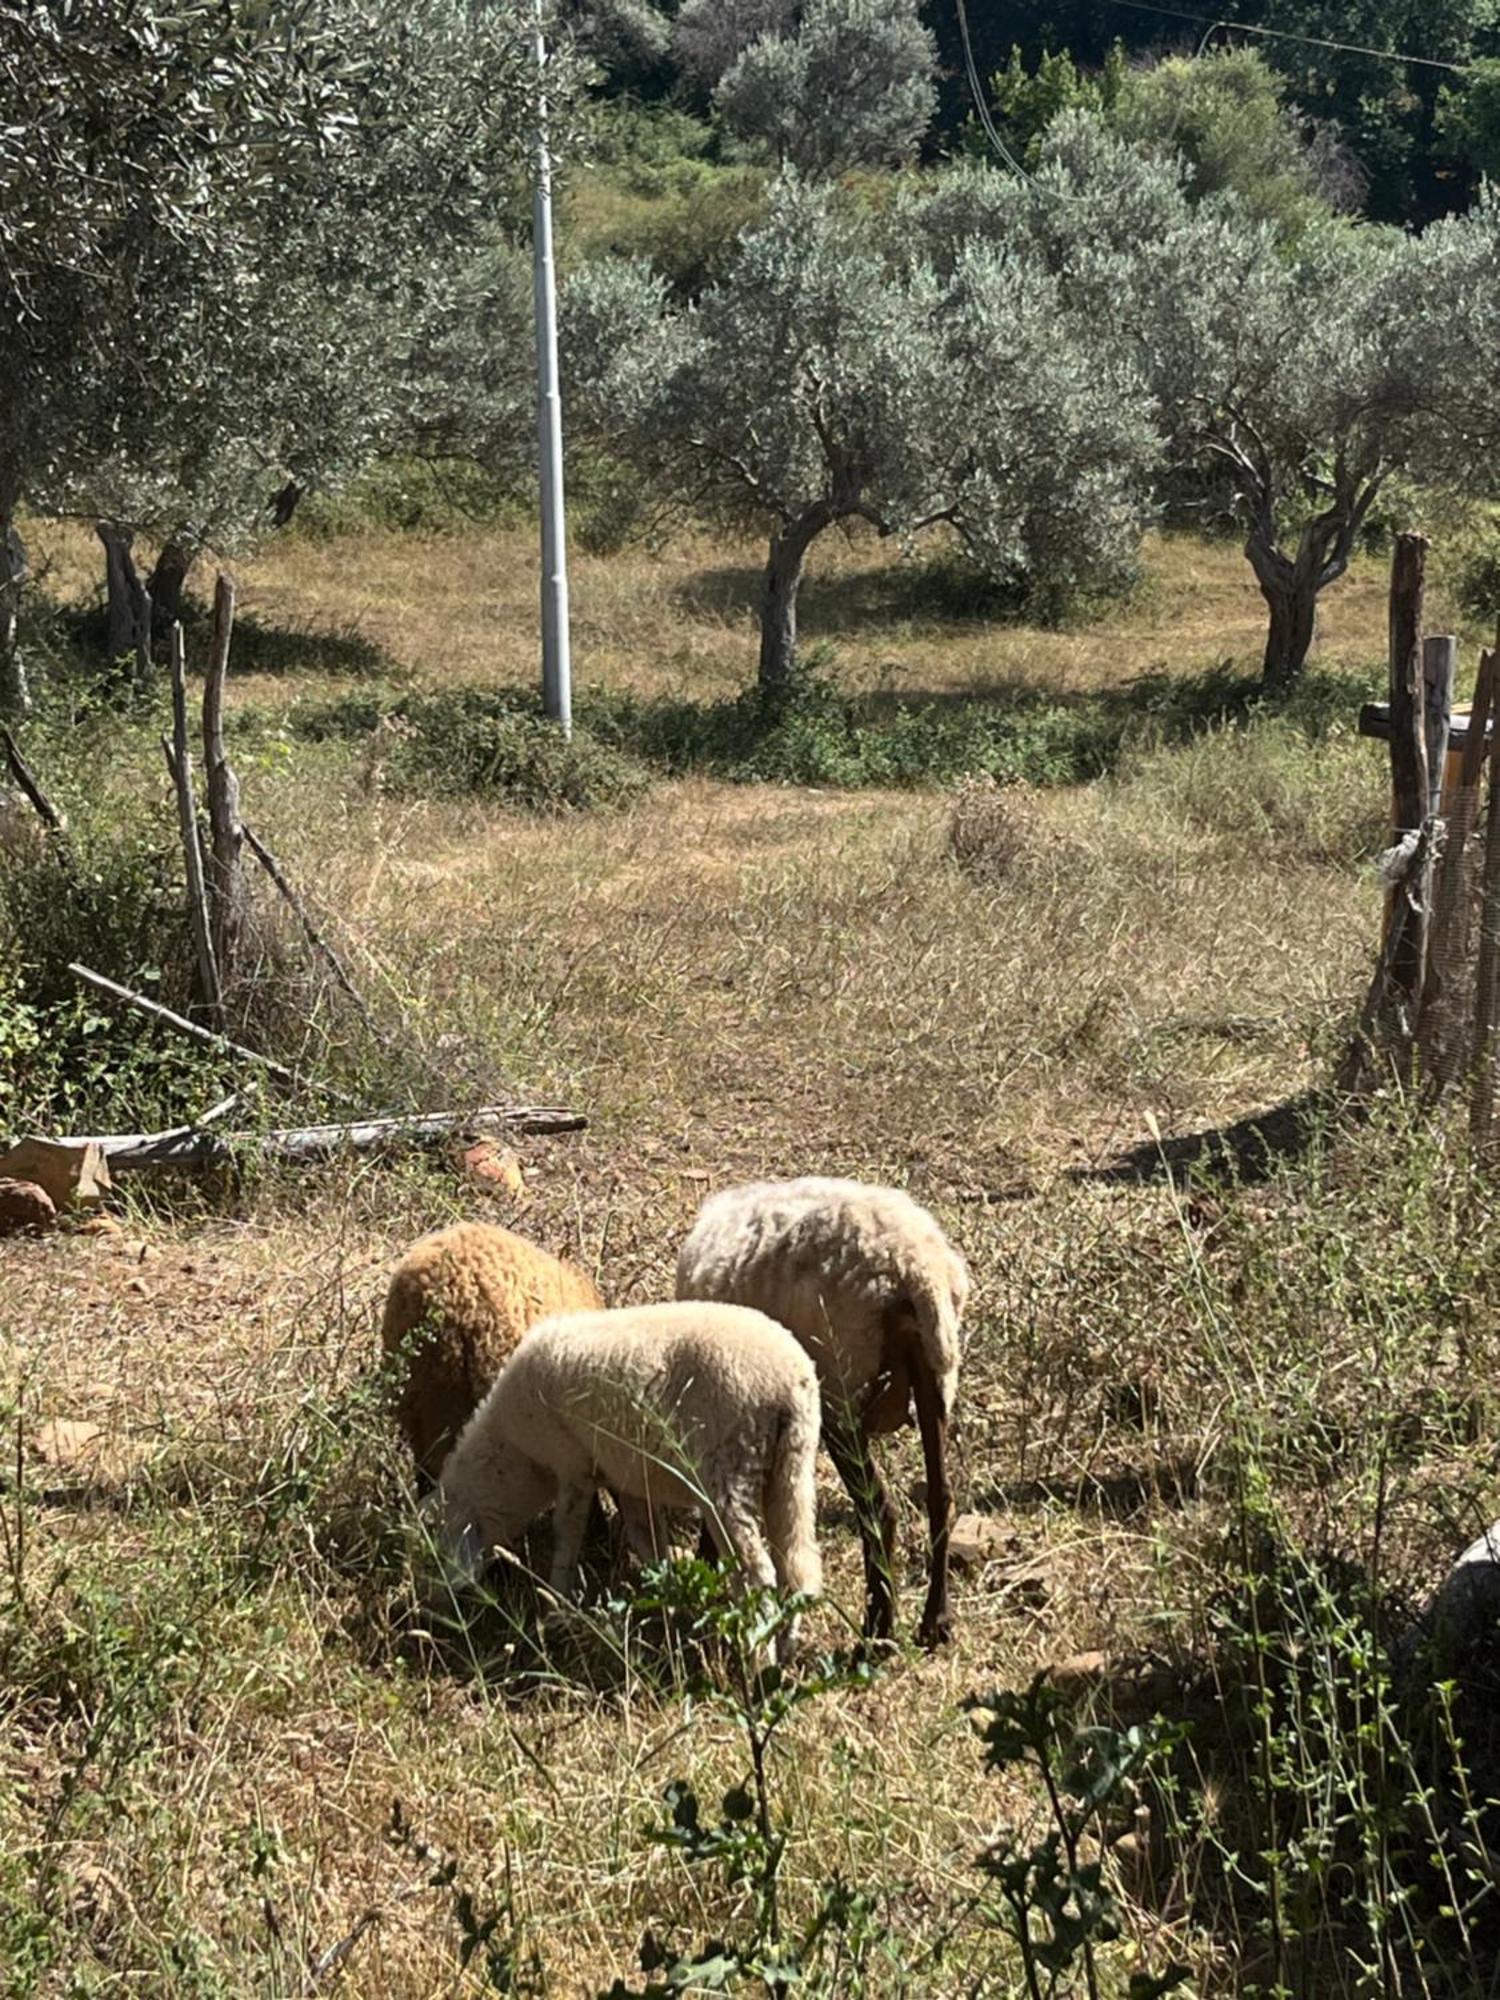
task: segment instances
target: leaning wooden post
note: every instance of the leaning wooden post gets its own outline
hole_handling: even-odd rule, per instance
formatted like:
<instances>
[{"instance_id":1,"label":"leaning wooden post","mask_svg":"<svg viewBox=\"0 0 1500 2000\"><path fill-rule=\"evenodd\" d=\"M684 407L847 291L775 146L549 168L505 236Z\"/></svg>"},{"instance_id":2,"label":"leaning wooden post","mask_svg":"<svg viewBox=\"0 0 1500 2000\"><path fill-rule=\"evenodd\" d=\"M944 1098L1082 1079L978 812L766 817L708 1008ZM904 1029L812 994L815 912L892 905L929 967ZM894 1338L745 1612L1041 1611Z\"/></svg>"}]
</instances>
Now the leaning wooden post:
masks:
<instances>
[{"instance_id":1,"label":"leaning wooden post","mask_svg":"<svg viewBox=\"0 0 1500 2000\"><path fill-rule=\"evenodd\" d=\"M1405 870L1394 882L1390 919L1393 931L1388 990L1397 1016L1398 1066L1405 1073L1413 1045L1425 966L1429 865L1422 855L1431 845L1419 838L1429 817L1428 704L1421 643L1427 539L1419 534L1405 533L1397 536L1392 572L1389 635L1391 755L1397 849L1410 845Z\"/></svg>"},{"instance_id":2,"label":"leaning wooden post","mask_svg":"<svg viewBox=\"0 0 1500 2000\"><path fill-rule=\"evenodd\" d=\"M48 796L24 759L9 728L0 722L0 747L12 779L25 796L50 833L63 843L67 840L67 823L65 817Z\"/></svg>"},{"instance_id":3,"label":"leaning wooden post","mask_svg":"<svg viewBox=\"0 0 1500 2000\"><path fill-rule=\"evenodd\" d=\"M184 646L181 623L174 623L169 634L174 724L172 745L163 744L176 789L187 886L189 921L193 937L202 999L216 1026L222 1022L222 998L209 921L188 735Z\"/></svg>"},{"instance_id":4,"label":"leaning wooden post","mask_svg":"<svg viewBox=\"0 0 1500 2000\"><path fill-rule=\"evenodd\" d=\"M1498 1053L1497 1013L1500 1009L1500 756L1489 757L1489 791L1480 903L1480 929L1476 971L1472 1049L1473 1077L1470 1110L1470 1137L1475 1149L1483 1149L1489 1140L1493 1116ZM1492 704L1500 743L1500 664L1492 664ZM1500 630L1495 652L1487 658L1500 663Z\"/></svg>"},{"instance_id":5,"label":"leaning wooden post","mask_svg":"<svg viewBox=\"0 0 1500 2000\"><path fill-rule=\"evenodd\" d=\"M1477 1149L1488 1145L1492 1123L1496 1084L1497 1052L1497 1000L1500 996L1500 767L1492 758L1482 884L1480 930L1474 1017L1474 1076L1470 1115L1470 1138Z\"/></svg>"},{"instance_id":6,"label":"leaning wooden post","mask_svg":"<svg viewBox=\"0 0 1500 2000\"><path fill-rule=\"evenodd\" d=\"M243 829L240 817L238 780L226 757L223 736L223 700L235 606L234 582L221 572L216 581L213 633L203 699L204 772L211 841L208 873L212 946L221 992L233 986L245 916L245 895L241 864Z\"/></svg>"},{"instance_id":7,"label":"leaning wooden post","mask_svg":"<svg viewBox=\"0 0 1500 2000\"><path fill-rule=\"evenodd\" d=\"M1435 1089L1446 1089L1469 1065L1473 1051L1461 1007L1471 936L1471 844L1480 808L1482 776L1500 669L1500 652L1487 651L1482 654L1451 797L1445 800L1448 833L1434 883L1427 969L1422 1002L1421 1045L1423 1074Z\"/></svg>"}]
</instances>

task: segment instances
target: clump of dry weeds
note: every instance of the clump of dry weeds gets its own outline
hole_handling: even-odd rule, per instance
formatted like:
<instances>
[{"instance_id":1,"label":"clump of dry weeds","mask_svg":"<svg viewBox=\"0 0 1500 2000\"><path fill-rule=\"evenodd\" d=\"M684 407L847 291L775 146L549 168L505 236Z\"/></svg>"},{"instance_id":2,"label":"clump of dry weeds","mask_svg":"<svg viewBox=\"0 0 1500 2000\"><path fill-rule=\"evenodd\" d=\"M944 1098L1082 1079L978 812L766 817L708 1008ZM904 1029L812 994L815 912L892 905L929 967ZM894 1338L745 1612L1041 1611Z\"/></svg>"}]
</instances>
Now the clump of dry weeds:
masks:
<instances>
[{"instance_id":1,"label":"clump of dry weeds","mask_svg":"<svg viewBox=\"0 0 1500 2000\"><path fill-rule=\"evenodd\" d=\"M962 870L977 882L992 884L1000 882L1038 855L1049 840L1047 823L1035 787L1022 783L1002 785L989 775L978 775L961 781L953 795L948 826L948 851Z\"/></svg>"}]
</instances>

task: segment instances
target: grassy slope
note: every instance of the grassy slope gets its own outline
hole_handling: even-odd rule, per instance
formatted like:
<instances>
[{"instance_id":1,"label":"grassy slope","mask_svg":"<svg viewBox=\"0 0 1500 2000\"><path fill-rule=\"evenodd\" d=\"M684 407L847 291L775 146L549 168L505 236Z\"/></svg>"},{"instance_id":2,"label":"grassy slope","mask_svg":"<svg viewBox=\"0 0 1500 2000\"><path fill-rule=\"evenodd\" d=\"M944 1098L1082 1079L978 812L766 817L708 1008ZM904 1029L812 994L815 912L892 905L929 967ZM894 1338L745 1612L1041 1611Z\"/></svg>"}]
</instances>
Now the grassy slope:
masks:
<instances>
[{"instance_id":1,"label":"grassy slope","mask_svg":"<svg viewBox=\"0 0 1500 2000\"><path fill-rule=\"evenodd\" d=\"M1010 808L992 878L953 865L945 798L678 782L621 818L529 822L490 807L390 800L360 756L255 756L246 807L397 987L435 1052L590 1108L586 1138L526 1145L529 1197L495 1212L593 1266L618 1302L663 1294L675 1242L707 1184L751 1173L831 1169L899 1179L933 1204L970 1255L978 1280L959 1454L967 1497L999 1515L1008 1553L960 1586L958 1646L800 1719L782 1769L794 1886L839 1867L876 1885L916 1968L875 1990L968 1991L964 1965L1007 1991L1003 1961L968 1932L933 1958L969 1900L972 1856L1001 1806L954 1706L965 1691L1086 1646L1191 1644L1213 1583L1207 1552L1223 1518L1211 1492L1184 1503L1156 1469L1213 1453L1234 1408L1274 1409L1286 1433L1352 1394L1347 1460L1310 1455L1286 1475L1285 1502L1356 1524L1368 1466L1354 1432L1381 1380L1419 1400L1437 1369L1395 1341L1341 1347L1303 1301L1255 1316L1236 1320L1195 1236L1159 1192L1064 1184L1056 1172L1164 1130L1227 1118L1298 1089L1367 965L1377 894L1357 855L1379 830L1383 781L1374 747L1266 724L1132 757L1115 777ZM340 1975L347 1995L483 1991L475 1964L461 1973L446 1895L384 1837L394 1796L489 1905L505 1895L555 1994L587 1993L630 1967L642 1927L665 1916L704 1931L730 1918L637 1831L670 1776L735 1777L734 1747L710 1713L582 1670L562 1647L551 1684L522 1696L479 1692L396 1625L403 1585L377 1530L388 1497L370 1427L339 1416L336 1398L370 1348L384 1260L417 1229L483 1204L443 1167L339 1171L246 1189L232 1221L136 1216L128 1239L76 1237L6 1251L0 1355L26 1421L89 1418L146 1454L115 1507L79 1504L88 1478L33 1467L25 1501L0 1491L24 1607L6 1629L19 1709L0 1769L0 1900L9 1893L13 1989L64 1991L302 1992L306 1963L378 1908ZM914 617L886 551L830 542L807 595L809 632L833 634L854 682L952 694L1019 679L1068 690L1254 653L1260 609L1236 554L1173 540L1154 549L1149 589L1107 624L1063 635ZM290 543L243 571L244 605L281 628L359 627L422 685L530 677L536 564L528 536ZM751 659L747 590L756 551L705 542L575 567L579 676L640 689L716 693L741 685ZM1382 650L1380 576L1371 564L1329 598L1326 655L1356 671ZM235 703L266 721L329 692L326 648L238 682ZM1412 1475L1411 1547L1431 1555L1453 1535L1445 1448ZM845 1508L824 1488L832 1597L857 1606L857 1567ZM1167 1920L1210 1984L1236 1982L1234 1943L1194 1934L1178 1909ZM63 536L53 578L81 585L93 555ZM921 1520L906 1507L903 1545L916 1579ZM1262 1254L1250 1224L1222 1282ZM1123 1511L1080 1481L1125 1478ZM907 1441L895 1450L903 1495L918 1469Z\"/></svg>"}]
</instances>

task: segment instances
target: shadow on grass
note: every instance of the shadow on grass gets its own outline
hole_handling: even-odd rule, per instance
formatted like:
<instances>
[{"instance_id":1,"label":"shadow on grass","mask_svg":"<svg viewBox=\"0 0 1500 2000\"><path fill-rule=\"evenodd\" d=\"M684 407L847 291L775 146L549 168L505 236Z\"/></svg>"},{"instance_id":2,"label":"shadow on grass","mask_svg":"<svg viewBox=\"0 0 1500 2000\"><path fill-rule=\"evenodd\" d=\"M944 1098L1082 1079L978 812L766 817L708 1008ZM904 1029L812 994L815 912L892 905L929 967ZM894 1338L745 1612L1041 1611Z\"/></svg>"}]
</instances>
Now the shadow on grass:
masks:
<instances>
[{"instance_id":1,"label":"shadow on grass","mask_svg":"<svg viewBox=\"0 0 1500 2000\"><path fill-rule=\"evenodd\" d=\"M1211 727L1247 725L1273 709L1257 679L1238 674L1228 660L1194 676L1146 675L1115 687L1058 693L1025 682L1000 680L977 691L906 692L890 690L850 693L813 670L781 708L769 707L756 689L710 704L673 696L646 700L616 691L586 691L579 700L578 719L592 737L671 775L702 773L735 779L826 785L917 786L986 772L997 780L1049 785L1082 782L1109 774L1136 744L1183 742ZM1273 710L1316 738L1355 713L1359 692L1343 675L1315 672Z\"/></svg>"},{"instance_id":2,"label":"shadow on grass","mask_svg":"<svg viewBox=\"0 0 1500 2000\"><path fill-rule=\"evenodd\" d=\"M409 678L409 671L353 624L332 627L298 624L284 626L266 623L252 613L236 617L229 669L233 676L263 675L278 677L301 674L350 679L378 678L400 682ZM202 663L208 642L205 623L198 652L198 664Z\"/></svg>"},{"instance_id":3,"label":"shadow on grass","mask_svg":"<svg viewBox=\"0 0 1500 2000\"><path fill-rule=\"evenodd\" d=\"M928 561L894 564L879 569L806 577L799 590L799 611L809 630L834 637L897 625L939 625L952 629L987 624L1012 624L1028 616L1028 601L1024 589L987 579L960 561L939 557ZM758 618L765 572L755 565L728 565L705 569L679 586L673 594L676 606L689 615L717 619Z\"/></svg>"},{"instance_id":4,"label":"shadow on grass","mask_svg":"<svg viewBox=\"0 0 1500 2000\"><path fill-rule=\"evenodd\" d=\"M1189 1134L1147 1141L1100 1165L1069 1169L1068 1180L1104 1184L1139 1184L1186 1179L1256 1185L1269 1181L1284 1161L1304 1155L1327 1131L1331 1107L1326 1092L1315 1089L1231 1123Z\"/></svg>"},{"instance_id":5,"label":"shadow on grass","mask_svg":"<svg viewBox=\"0 0 1500 2000\"><path fill-rule=\"evenodd\" d=\"M236 616L229 666L230 676L307 674L335 679L381 679L402 683L410 673L356 626L281 625L265 622L252 612ZM103 603L60 604L32 597L22 635L23 648L42 663L50 678L95 685L119 681L122 696L133 692L133 669L120 670L108 656L108 615ZM188 673L204 671L213 627L210 607L195 598L184 603L182 621ZM156 669L163 686L167 681L168 643L163 633L153 641Z\"/></svg>"},{"instance_id":6,"label":"shadow on grass","mask_svg":"<svg viewBox=\"0 0 1500 2000\"><path fill-rule=\"evenodd\" d=\"M1360 688L1345 675L1308 674L1289 697L1271 703L1256 678L1239 675L1228 660L1195 675L1146 675L1114 687L1058 693L1015 680L959 692L848 691L811 665L785 702L769 704L756 687L715 702L597 688L579 689L571 745L545 728L547 757L534 733L542 727L534 695L518 688L459 688L390 697L370 688L300 710L292 726L311 740L361 740L384 724L401 723L391 773L428 789L497 794L534 807L624 804L638 796L649 772L828 787L910 787L949 783L974 773L1044 786L1088 781L1109 774L1132 747L1184 742L1212 727L1245 727L1271 712L1316 739L1355 713Z\"/></svg>"}]
</instances>

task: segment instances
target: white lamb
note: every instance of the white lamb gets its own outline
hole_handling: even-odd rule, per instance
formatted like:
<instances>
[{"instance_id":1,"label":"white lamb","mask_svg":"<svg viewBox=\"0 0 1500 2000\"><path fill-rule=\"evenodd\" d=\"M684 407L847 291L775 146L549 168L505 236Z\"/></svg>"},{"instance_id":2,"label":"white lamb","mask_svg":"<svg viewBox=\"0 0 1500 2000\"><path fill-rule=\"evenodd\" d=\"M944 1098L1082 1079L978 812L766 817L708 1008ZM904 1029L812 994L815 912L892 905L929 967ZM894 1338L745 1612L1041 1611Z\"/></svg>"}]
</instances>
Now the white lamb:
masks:
<instances>
[{"instance_id":1,"label":"white lamb","mask_svg":"<svg viewBox=\"0 0 1500 2000\"><path fill-rule=\"evenodd\" d=\"M551 1586L559 1597L571 1594L590 1500L601 1485L615 1495L631 1548L650 1561L662 1546L657 1527L664 1511L686 1509L701 1513L721 1555L734 1554L754 1584L814 1595L822 1589L816 1533L815 1458L821 1422L816 1370L786 1330L758 1312L731 1306L671 1303L634 1308L558 1315L533 1327L508 1360L446 1461L440 1480L445 1541L472 1573L494 1547L511 1545L549 1504L555 1517ZM784 1656L796 1641L789 1626L778 1641Z\"/></svg>"},{"instance_id":2,"label":"white lamb","mask_svg":"<svg viewBox=\"0 0 1500 2000\"><path fill-rule=\"evenodd\" d=\"M893 1570L896 1512L868 1449L871 1438L907 1423L913 1401L924 1450L931 1557L928 1593L918 1635L924 1645L949 1638L948 1543L953 1511L945 1451L960 1363L960 1323L970 1284L966 1264L929 1213L898 1190L837 1179L805 1178L745 1185L713 1195L704 1202L677 1259L677 1296L737 1303L764 1311L791 1331L816 1363L822 1392L825 1443L856 1508L865 1562L867 1636L889 1638L894 1625Z\"/></svg>"}]
</instances>

